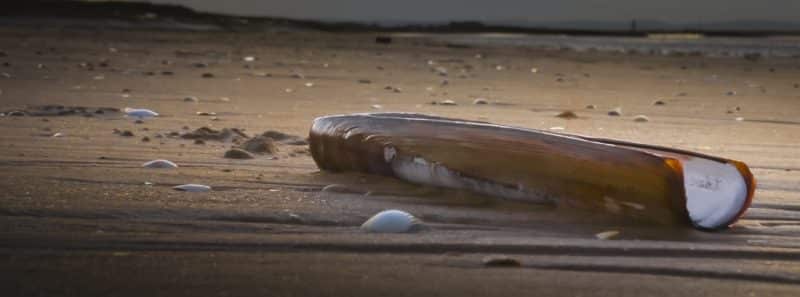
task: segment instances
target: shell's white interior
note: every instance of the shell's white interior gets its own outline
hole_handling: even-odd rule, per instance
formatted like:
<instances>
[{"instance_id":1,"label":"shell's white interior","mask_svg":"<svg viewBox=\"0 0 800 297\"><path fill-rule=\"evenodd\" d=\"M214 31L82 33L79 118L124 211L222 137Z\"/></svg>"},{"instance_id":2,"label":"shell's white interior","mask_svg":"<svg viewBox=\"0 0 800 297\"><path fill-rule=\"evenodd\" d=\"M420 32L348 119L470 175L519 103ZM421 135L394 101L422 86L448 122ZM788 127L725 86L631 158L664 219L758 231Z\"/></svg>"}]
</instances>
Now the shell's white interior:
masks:
<instances>
[{"instance_id":1,"label":"shell's white interior","mask_svg":"<svg viewBox=\"0 0 800 297\"><path fill-rule=\"evenodd\" d=\"M700 158L689 158L682 161L687 202L686 206L692 221L697 226L710 229L722 227L735 217L746 202L748 192L746 182L735 166L728 164Z\"/></svg>"},{"instance_id":2,"label":"shell's white interior","mask_svg":"<svg viewBox=\"0 0 800 297\"><path fill-rule=\"evenodd\" d=\"M693 224L701 228L712 229L723 227L734 219L746 202L748 193L746 182L744 178L734 165L701 158L691 157L668 152L657 152L675 157L681 160L684 176L684 182L686 198L686 207ZM465 189L489 195L502 197L515 200L525 200L535 202L548 202L546 198L530 190L519 187L513 188L488 181L479 180L462 176L441 165L431 162L419 157L407 158L397 158L394 148L387 148L384 152L384 157L386 161L391 163L394 173L400 178L411 182L436 186L459 189Z\"/></svg>"},{"instance_id":3,"label":"shell's white interior","mask_svg":"<svg viewBox=\"0 0 800 297\"><path fill-rule=\"evenodd\" d=\"M500 197L508 199L542 203L551 202L544 197L530 190L525 189L520 186L515 187L501 184L485 180L481 180L460 175L446 167L420 157L406 158L396 158L394 150L389 151L385 148L384 153L385 159L390 162L395 175L399 178L414 183L456 189L460 189L467 190L491 196Z\"/></svg>"}]
</instances>

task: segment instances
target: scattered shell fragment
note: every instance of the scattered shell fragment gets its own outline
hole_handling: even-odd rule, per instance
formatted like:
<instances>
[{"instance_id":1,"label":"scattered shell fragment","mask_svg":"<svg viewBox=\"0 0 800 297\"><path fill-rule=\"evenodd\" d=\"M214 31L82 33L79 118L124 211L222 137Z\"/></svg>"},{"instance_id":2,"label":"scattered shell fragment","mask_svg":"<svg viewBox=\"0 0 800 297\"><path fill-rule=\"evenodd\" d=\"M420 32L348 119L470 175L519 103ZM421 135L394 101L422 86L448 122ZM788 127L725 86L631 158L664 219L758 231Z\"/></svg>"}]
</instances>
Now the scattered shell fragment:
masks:
<instances>
[{"instance_id":1,"label":"scattered shell fragment","mask_svg":"<svg viewBox=\"0 0 800 297\"><path fill-rule=\"evenodd\" d=\"M155 117L159 116L159 114L149 109L145 109L129 108L127 107L123 109L127 116L134 117L141 119L146 118Z\"/></svg>"},{"instance_id":2,"label":"scattered shell fragment","mask_svg":"<svg viewBox=\"0 0 800 297\"><path fill-rule=\"evenodd\" d=\"M188 96L183 99L184 102L192 102L196 103L200 101L199 100L197 97L193 96Z\"/></svg>"},{"instance_id":3,"label":"scattered shell fragment","mask_svg":"<svg viewBox=\"0 0 800 297\"><path fill-rule=\"evenodd\" d=\"M538 71L538 68L531 68L530 72L533 73L538 73L539 69Z\"/></svg>"},{"instance_id":4,"label":"scattered shell fragment","mask_svg":"<svg viewBox=\"0 0 800 297\"><path fill-rule=\"evenodd\" d=\"M617 107L613 109L609 111L608 110L608 115L611 116L620 116L622 115L622 111L621 107Z\"/></svg>"},{"instance_id":5,"label":"scattered shell fragment","mask_svg":"<svg viewBox=\"0 0 800 297\"><path fill-rule=\"evenodd\" d=\"M374 109L382 109L383 107L382 105L378 104L374 104L370 106Z\"/></svg>"},{"instance_id":6,"label":"scattered shell fragment","mask_svg":"<svg viewBox=\"0 0 800 297\"><path fill-rule=\"evenodd\" d=\"M738 121L744 121L744 118L742 117L736 117L735 120Z\"/></svg>"},{"instance_id":7,"label":"scattered shell fragment","mask_svg":"<svg viewBox=\"0 0 800 297\"><path fill-rule=\"evenodd\" d=\"M58 132L54 134L53 133L52 137L62 137L64 134L60 132Z\"/></svg>"},{"instance_id":8,"label":"scattered shell fragment","mask_svg":"<svg viewBox=\"0 0 800 297\"><path fill-rule=\"evenodd\" d=\"M608 240L613 238L619 235L620 233L620 231L616 230L608 230L610 231L606 231L595 234L595 236L597 239L604 240Z\"/></svg>"},{"instance_id":9,"label":"scattered shell fragment","mask_svg":"<svg viewBox=\"0 0 800 297\"><path fill-rule=\"evenodd\" d=\"M155 160L149 161L143 164L142 163L142 167L147 168L177 168L178 166L177 164L171 161L163 159L157 159Z\"/></svg>"},{"instance_id":10,"label":"scattered shell fragment","mask_svg":"<svg viewBox=\"0 0 800 297\"><path fill-rule=\"evenodd\" d=\"M312 82L306 82L304 85L307 87L313 87L314 85L314 83Z\"/></svg>"},{"instance_id":11,"label":"scattered shell fragment","mask_svg":"<svg viewBox=\"0 0 800 297\"><path fill-rule=\"evenodd\" d=\"M475 98L477 99L473 100L473 104L478 105L484 105L488 104L488 100L484 98Z\"/></svg>"},{"instance_id":12,"label":"scattered shell fragment","mask_svg":"<svg viewBox=\"0 0 800 297\"><path fill-rule=\"evenodd\" d=\"M521 263L517 260L504 255L491 255L483 258L482 261L483 265L489 267L520 267Z\"/></svg>"},{"instance_id":13,"label":"scattered shell fragment","mask_svg":"<svg viewBox=\"0 0 800 297\"><path fill-rule=\"evenodd\" d=\"M415 232L421 230L423 226L422 222L409 213L399 210L385 210L375 215L361 225L361 229L368 232L379 233L402 233Z\"/></svg>"},{"instance_id":14,"label":"scattered shell fragment","mask_svg":"<svg viewBox=\"0 0 800 297\"><path fill-rule=\"evenodd\" d=\"M211 190L211 187L206 185L194 184L182 184L184 185L179 185L172 188L175 190L189 192L207 192Z\"/></svg>"},{"instance_id":15,"label":"scattered shell fragment","mask_svg":"<svg viewBox=\"0 0 800 297\"><path fill-rule=\"evenodd\" d=\"M256 60L256 58L252 56L247 56L243 57L243 59L245 62L252 62Z\"/></svg>"},{"instance_id":16,"label":"scattered shell fragment","mask_svg":"<svg viewBox=\"0 0 800 297\"><path fill-rule=\"evenodd\" d=\"M733 96L737 94L736 91L731 90L731 91L726 92L726 95L729 96Z\"/></svg>"},{"instance_id":17,"label":"scattered shell fragment","mask_svg":"<svg viewBox=\"0 0 800 297\"><path fill-rule=\"evenodd\" d=\"M633 119L634 122L649 122L649 117L648 117L644 115L636 115Z\"/></svg>"},{"instance_id":18,"label":"scattered shell fragment","mask_svg":"<svg viewBox=\"0 0 800 297\"><path fill-rule=\"evenodd\" d=\"M439 105L452 106L458 105L457 104L455 101L447 99L448 100L443 100L438 102Z\"/></svg>"},{"instance_id":19,"label":"scattered shell fragment","mask_svg":"<svg viewBox=\"0 0 800 297\"><path fill-rule=\"evenodd\" d=\"M578 118L577 114L574 112L570 110L565 110L567 111L563 111L556 115L556 117L566 119L574 119Z\"/></svg>"}]
</instances>

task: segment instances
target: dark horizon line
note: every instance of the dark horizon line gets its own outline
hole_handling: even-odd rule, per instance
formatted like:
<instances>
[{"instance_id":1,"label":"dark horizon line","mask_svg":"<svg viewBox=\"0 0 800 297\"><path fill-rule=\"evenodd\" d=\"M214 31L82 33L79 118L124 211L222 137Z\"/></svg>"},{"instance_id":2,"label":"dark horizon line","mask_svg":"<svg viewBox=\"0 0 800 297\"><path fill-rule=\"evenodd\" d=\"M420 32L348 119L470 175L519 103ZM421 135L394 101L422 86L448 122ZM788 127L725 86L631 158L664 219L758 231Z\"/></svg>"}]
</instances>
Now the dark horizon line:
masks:
<instances>
[{"instance_id":1,"label":"dark horizon line","mask_svg":"<svg viewBox=\"0 0 800 297\"><path fill-rule=\"evenodd\" d=\"M465 20L461 21L456 20L437 22L419 22L387 21L382 24L378 21L327 21L265 16L247 16L199 11L182 5L137 2L55 0L36 0L11 4L6 2L0 5L0 16L25 17L48 17L63 18L67 17L98 19L110 18L131 21L143 21L142 16L148 13L154 13L158 16L191 23L202 22L215 25L228 30L239 30L256 29L255 25L283 25L329 32L411 32L438 33L508 33L586 35L629 36L644 36L655 33L693 33L714 36L740 36L753 37L779 35L800 35L800 23L757 20L723 21L704 23L700 26L707 27L726 25L738 22L786 24L799 27L795 29L701 29L688 24L670 23L658 20L644 19L625 21L605 21L583 20L550 22L538 24L528 21L532 26L513 24L524 22L505 21L485 22ZM620 24L629 24L626 29L599 28L595 29L571 27L568 23ZM660 24L662 28L651 28L653 23Z\"/></svg>"}]
</instances>

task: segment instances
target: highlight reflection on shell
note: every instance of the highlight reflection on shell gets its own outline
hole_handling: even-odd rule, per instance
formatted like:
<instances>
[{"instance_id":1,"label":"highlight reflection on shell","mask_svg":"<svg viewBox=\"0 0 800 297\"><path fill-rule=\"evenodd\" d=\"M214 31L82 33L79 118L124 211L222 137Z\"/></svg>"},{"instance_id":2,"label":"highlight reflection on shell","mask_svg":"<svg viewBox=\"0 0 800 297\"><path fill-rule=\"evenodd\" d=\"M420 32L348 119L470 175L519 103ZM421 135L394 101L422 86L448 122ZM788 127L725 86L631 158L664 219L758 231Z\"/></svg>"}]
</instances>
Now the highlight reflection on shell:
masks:
<instances>
[{"instance_id":1,"label":"highlight reflection on shell","mask_svg":"<svg viewBox=\"0 0 800 297\"><path fill-rule=\"evenodd\" d=\"M414 183L467 190L503 198L539 203L555 203L578 208L594 210L667 224L693 225L700 229L724 228L737 220L750 205L755 187L755 181L747 166L741 162L671 148L513 127L409 113L372 113L321 117L315 120L310 132L311 153L320 169L332 171L357 171L392 176Z\"/></svg>"}]
</instances>

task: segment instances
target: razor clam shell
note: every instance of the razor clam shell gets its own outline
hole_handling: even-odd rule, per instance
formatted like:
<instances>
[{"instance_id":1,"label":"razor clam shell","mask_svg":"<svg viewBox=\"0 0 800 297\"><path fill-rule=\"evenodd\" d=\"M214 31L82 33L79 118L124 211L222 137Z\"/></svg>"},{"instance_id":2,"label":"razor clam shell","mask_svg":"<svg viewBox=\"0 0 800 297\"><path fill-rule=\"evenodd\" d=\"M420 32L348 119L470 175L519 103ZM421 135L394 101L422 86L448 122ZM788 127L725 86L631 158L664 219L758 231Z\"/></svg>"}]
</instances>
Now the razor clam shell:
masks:
<instances>
[{"instance_id":1,"label":"razor clam shell","mask_svg":"<svg viewBox=\"0 0 800 297\"><path fill-rule=\"evenodd\" d=\"M553 202L572 207L597 210L665 224L692 225L688 210L681 162L694 158L705 159L736 167L747 185L747 198L734 215L697 228L712 229L724 227L734 222L750 204L755 184L747 166L740 162L674 149L626 142L497 125L482 122L458 120L426 115L399 113L372 113L321 117L315 120L310 132L310 143L312 155L319 168L332 171L356 171L393 176L415 183L470 190L502 198L541 203Z\"/></svg>"}]
</instances>

